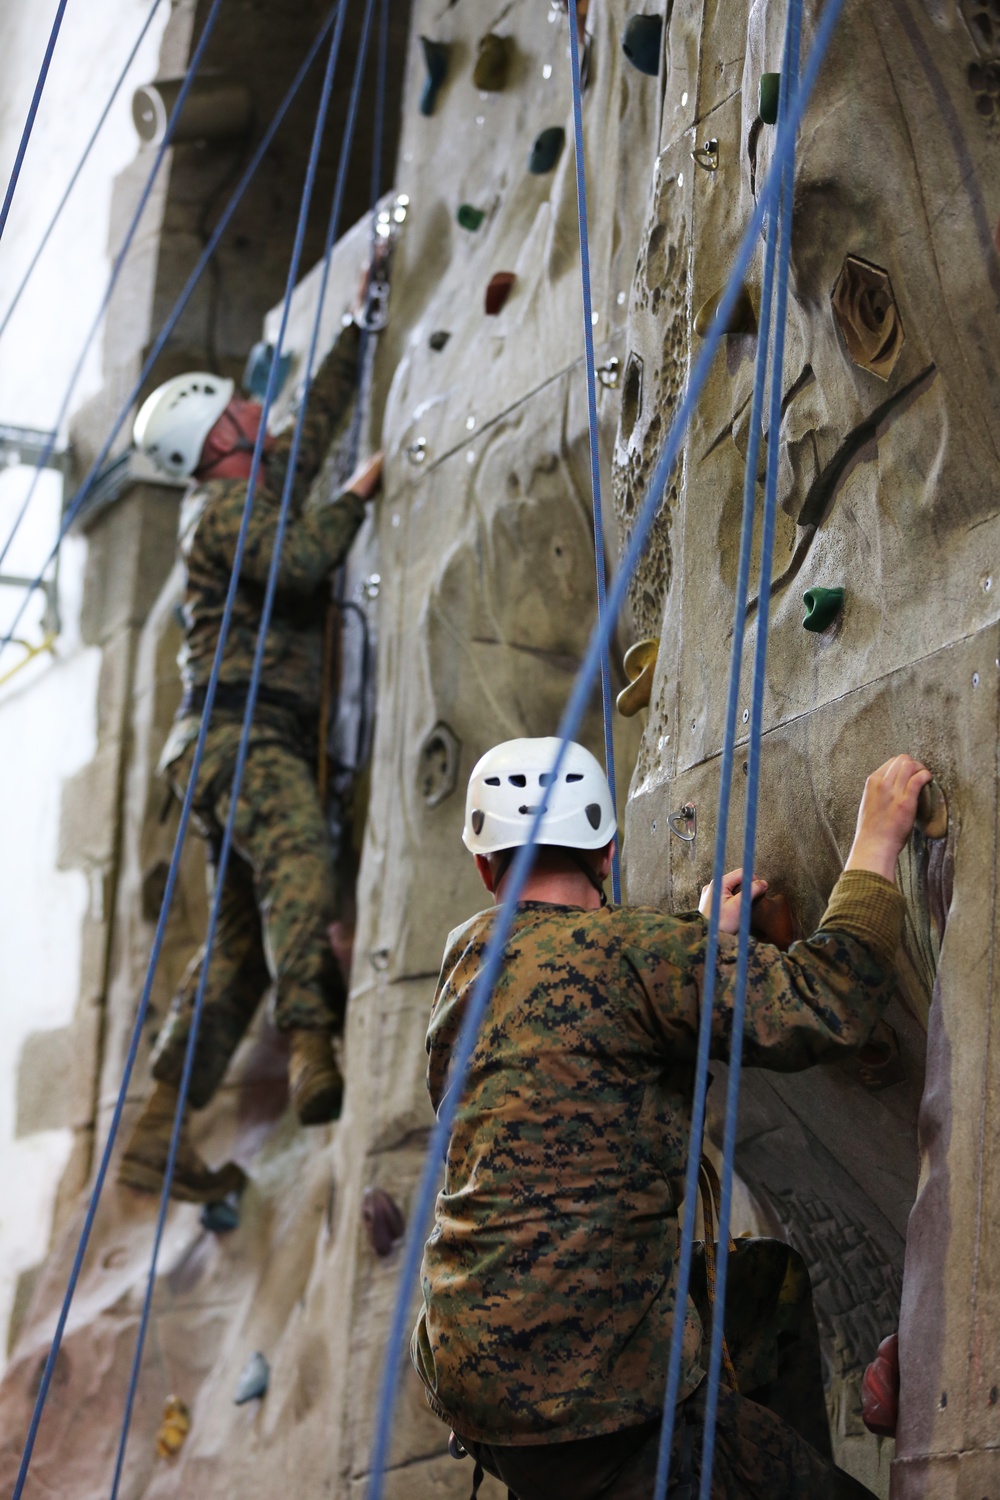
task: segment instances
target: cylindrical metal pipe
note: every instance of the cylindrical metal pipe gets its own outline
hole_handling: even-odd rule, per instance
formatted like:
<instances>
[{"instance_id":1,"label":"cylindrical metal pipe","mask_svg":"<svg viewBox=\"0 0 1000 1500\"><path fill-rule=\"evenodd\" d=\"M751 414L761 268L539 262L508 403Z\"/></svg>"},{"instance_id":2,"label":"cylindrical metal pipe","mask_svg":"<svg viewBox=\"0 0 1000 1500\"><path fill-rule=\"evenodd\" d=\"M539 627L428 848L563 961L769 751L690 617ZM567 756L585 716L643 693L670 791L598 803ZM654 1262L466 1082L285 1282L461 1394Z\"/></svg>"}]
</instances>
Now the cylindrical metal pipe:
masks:
<instances>
[{"instance_id":1,"label":"cylindrical metal pipe","mask_svg":"<svg viewBox=\"0 0 1000 1500\"><path fill-rule=\"evenodd\" d=\"M253 110L251 95L246 85L217 74L194 79L173 133L173 143L231 137L245 134L252 124ZM159 79L138 88L133 97L132 111L134 124L141 139L155 146L162 142L170 115L183 82L182 78Z\"/></svg>"}]
</instances>

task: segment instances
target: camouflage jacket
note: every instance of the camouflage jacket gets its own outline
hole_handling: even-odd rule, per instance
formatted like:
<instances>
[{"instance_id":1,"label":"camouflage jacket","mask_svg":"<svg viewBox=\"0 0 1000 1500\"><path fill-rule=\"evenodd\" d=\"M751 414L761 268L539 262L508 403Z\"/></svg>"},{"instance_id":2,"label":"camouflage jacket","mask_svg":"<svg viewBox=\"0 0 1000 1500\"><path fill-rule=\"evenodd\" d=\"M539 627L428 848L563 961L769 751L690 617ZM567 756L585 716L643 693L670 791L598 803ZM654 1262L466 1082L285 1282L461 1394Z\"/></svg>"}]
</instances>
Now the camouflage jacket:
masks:
<instances>
[{"instance_id":1,"label":"camouflage jacket","mask_svg":"<svg viewBox=\"0 0 1000 1500\"><path fill-rule=\"evenodd\" d=\"M422 1266L423 1305L410 1348L434 1412L465 1437L499 1444L528 1444L593 1436L653 1419L661 1413L674 1312L679 1210L687 1155L699 1010L708 927L697 914L677 918L639 908L582 909L522 902L462 1093L447 1153L445 1178ZM895 887L874 874L842 874L818 933L784 953L765 944L751 944L744 1056L749 1065L793 1071L863 1044L891 994L904 904ZM495 919L490 909L450 934L430 1022L428 1086L436 1110L447 1092L450 1057ZM720 936L712 1056L728 1056L737 939ZM701 1323L690 1300L686 1312L681 1399L700 1383Z\"/></svg>"},{"instance_id":2,"label":"camouflage jacket","mask_svg":"<svg viewBox=\"0 0 1000 1500\"><path fill-rule=\"evenodd\" d=\"M365 514L364 501L347 491L331 504L304 506L310 488L321 468L340 420L349 408L356 379L359 333L353 323L343 330L313 381L302 429L289 520L283 543L275 605L267 638L255 724L272 723L277 733L295 733L296 721L313 727L317 717L321 682L324 620L330 574L345 556ZM194 486L182 507L180 545L186 571L184 605L185 638L178 658L185 694L160 762L161 770L174 763L197 734L201 709L189 700L209 681L247 494L246 480L220 479ZM221 671L219 696L212 723L243 720L240 696L250 678L292 442L292 428L279 435L261 467L254 498L233 615Z\"/></svg>"}]
</instances>

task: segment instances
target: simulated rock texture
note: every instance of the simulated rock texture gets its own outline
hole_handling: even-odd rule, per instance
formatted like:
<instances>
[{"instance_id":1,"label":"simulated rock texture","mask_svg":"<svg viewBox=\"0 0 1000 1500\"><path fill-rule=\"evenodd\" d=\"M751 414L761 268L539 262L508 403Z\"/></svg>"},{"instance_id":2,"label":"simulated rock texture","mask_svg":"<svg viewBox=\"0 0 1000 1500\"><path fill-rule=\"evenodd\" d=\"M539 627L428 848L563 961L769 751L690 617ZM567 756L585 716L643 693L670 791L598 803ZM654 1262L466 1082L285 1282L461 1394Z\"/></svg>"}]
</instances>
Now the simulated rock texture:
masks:
<instances>
[{"instance_id":1,"label":"simulated rock texture","mask_svg":"<svg viewBox=\"0 0 1000 1500\"><path fill-rule=\"evenodd\" d=\"M995 601L1000 173L995 75L1000 13L962 0L850 0L801 133L782 423L779 533L774 563L758 867L790 900L803 930L815 925L847 849L865 774L901 747L927 759L949 796L948 840L912 842L900 865L909 911L899 995L868 1053L806 1076L746 1075L740 1116L738 1224L790 1238L809 1263L822 1339L837 1459L885 1497L892 1451L861 1428L857 1381L881 1338L899 1323L904 1387L895 1497L979 1497L997 1488L995 1147L991 998L995 889L998 632ZM501 737L554 731L595 613L567 19L560 5L417 2L408 55L397 185L411 200L393 271L391 318L376 353L367 437L387 450L385 493L351 560L346 586L377 644L376 717L345 1055L346 1105L337 1127L303 1133L285 1110L283 1048L263 1016L197 1133L211 1161L235 1154L252 1176L235 1231L210 1236L191 1207L171 1208L122 1498L296 1493L362 1500L399 1250L379 1255L365 1227L366 1190L388 1193L407 1219L431 1120L423 1084L425 1023L446 933L484 903L460 839L464 783L478 755ZM584 98L600 424L611 559L630 529L687 378L697 313L720 288L767 168L774 130L756 120L759 74L780 68L782 6L679 0L668 6L659 78L636 71L621 54L625 5L591 0L589 84ZM660 639L649 710L617 729L628 899L687 910L710 873L755 335L725 339L631 591L615 654L640 636ZM107 1494L156 1208L108 1185L26 1494ZM157 878L170 848L152 768L176 698L173 577L139 635L101 1097L106 1129L151 934ZM80 1222L77 1217L46 1267L0 1397L0 1480L10 1484ZM412 1372L402 1368L388 1500L465 1497L472 1466L453 1462ZM204 916L198 846L190 850L154 1002L159 1017ZM321 342L328 347L355 282L368 231L362 223L338 249ZM846 589L844 613L821 635L803 632L801 594L810 586ZM193 1425L176 1459L154 1457L164 1400L174 1393L189 1405ZM477 90L471 76L487 32L504 39L499 91ZM233 1406L239 1374L258 1349L272 1371L264 1400ZM297 291L289 342L301 360L319 281L314 271ZM527 170L536 137L559 126L566 138L549 172ZM731 862L739 861L745 752L737 757ZM667 819L688 802L698 810L694 842L676 839ZM499 313L485 313L487 286L502 271L515 277ZM717 1067L710 1131L720 1139L724 1069ZM438 45L430 93L421 34ZM750 302L759 307L760 254L747 277ZM740 707L749 707L750 618ZM145 1089L143 1051L129 1109ZM600 746L596 710L585 737Z\"/></svg>"}]
</instances>

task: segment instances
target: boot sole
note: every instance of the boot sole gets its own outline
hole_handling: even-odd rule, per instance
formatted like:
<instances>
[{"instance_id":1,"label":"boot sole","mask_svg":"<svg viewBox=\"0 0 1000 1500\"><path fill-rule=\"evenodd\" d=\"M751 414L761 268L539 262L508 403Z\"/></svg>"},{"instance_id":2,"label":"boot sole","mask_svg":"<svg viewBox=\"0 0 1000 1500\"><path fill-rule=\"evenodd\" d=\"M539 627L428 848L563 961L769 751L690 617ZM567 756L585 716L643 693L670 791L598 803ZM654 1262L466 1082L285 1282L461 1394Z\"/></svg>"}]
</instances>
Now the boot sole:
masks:
<instances>
[{"instance_id":1,"label":"boot sole","mask_svg":"<svg viewBox=\"0 0 1000 1500\"><path fill-rule=\"evenodd\" d=\"M312 1093L303 1099L295 1101L296 1112L301 1123L306 1126L331 1123L339 1118L342 1109L343 1089L340 1085L331 1084Z\"/></svg>"},{"instance_id":2,"label":"boot sole","mask_svg":"<svg viewBox=\"0 0 1000 1500\"><path fill-rule=\"evenodd\" d=\"M216 1173L213 1181L206 1183L195 1183L175 1173L171 1186L171 1197L178 1201L197 1203L210 1203L219 1201L232 1192L242 1192L248 1180L242 1169L235 1163L230 1163ZM164 1168L126 1157L121 1160L117 1176L118 1183L145 1194L161 1194L164 1180Z\"/></svg>"}]
</instances>

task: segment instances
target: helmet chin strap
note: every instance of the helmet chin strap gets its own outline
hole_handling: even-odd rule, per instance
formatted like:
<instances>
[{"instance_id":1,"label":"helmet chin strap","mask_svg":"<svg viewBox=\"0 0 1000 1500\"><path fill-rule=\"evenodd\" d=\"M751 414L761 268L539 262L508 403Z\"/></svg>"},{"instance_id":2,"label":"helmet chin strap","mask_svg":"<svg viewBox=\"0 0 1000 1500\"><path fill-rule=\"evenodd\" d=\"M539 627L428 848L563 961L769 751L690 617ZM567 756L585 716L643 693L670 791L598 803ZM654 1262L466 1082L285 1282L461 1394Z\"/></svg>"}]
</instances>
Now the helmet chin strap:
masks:
<instances>
[{"instance_id":1,"label":"helmet chin strap","mask_svg":"<svg viewBox=\"0 0 1000 1500\"><path fill-rule=\"evenodd\" d=\"M253 453L255 446L255 441L248 438L241 426L228 406L218 421L227 420L237 433L234 445L216 456L206 464L200 464L197 473L203 477L207 471L235 455L239 453Z\"/></svg>"},{"instance_id":2,"label":"helmet chin strap","mask_svg":"<svg viewBox=\"0 0 1000 1500\"><path fill-rule=\"evenodd\" d=\"M562 848L561 852L577 866L600 896L601 907L608 905L603 883L595 871L592 864L581 851L570 848ZM510 849L502 852L494 882L494 893L499 894L500 887L508 872L516 854L516 849Z\"/></svg>"}]
</instances>

